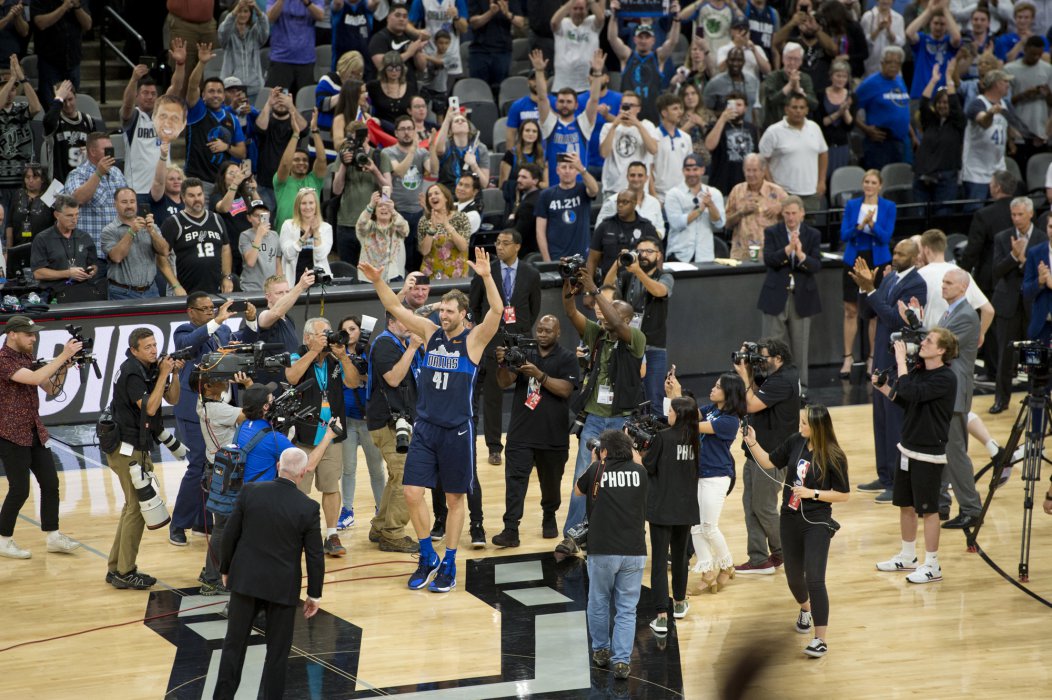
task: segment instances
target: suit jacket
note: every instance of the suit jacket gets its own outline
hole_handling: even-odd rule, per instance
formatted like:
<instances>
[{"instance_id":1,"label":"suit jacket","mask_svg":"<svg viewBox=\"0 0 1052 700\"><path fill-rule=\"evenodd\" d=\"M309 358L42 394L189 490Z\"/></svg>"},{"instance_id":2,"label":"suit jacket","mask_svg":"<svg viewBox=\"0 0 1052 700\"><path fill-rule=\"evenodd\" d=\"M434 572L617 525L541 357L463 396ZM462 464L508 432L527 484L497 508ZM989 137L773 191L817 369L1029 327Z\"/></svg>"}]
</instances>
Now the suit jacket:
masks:
<instances>
[{"instance_id":1,"label":"suit jacket","mask_svg":"<svg viewBox=\"0 0 1052 700\"><path fill-rule=\"evenodd\" d=\"M1011 243L1016 230L1011 227L998 233L994 241L992 270L994 286L992 301L997 317L1004 318L1012 318L1022 311L1030 313L1031 302L1022 299L1021 290L1023 279L1023 268L1011 255ZM1040 229L1035 225L1028 242L1027 253L1036 246L1044 246L1047 242L1047 235L1044 229Z\"/></svg>"},{"instance_id":2,"label":"suit jacket","mask_svg":"<svg viewBox=\"0 0 1052 700\"><path fill-rule=\"evenodd\" d=\"M1052 312L1052 291L1038 282L1038 266L1041 261L1050 266L1049 245L1045 244L1028 248L1027 253L1022 290L1024 301L1032 305L1027 338L1036 339L1047 335L1046 320Z\"/></svg>"},{"instance_id":3,"label":"suit jacket","mask_svg":"<svg viewBox=\"0 0 1052 700\"><path fill-rule=\"evenodd\" d=\"M922 307L927 304L927 284L916 269L912 269L899 281L899 275L894 273L886 275L875 292L864 296L866 302L876 315L878 320L876 329L873 352L874 361L873 366L874 371L886 369L894 366L894 356L889 348L890 334L904 327L905 323L899 314L897 304L900 300L908 303L911 297L916 297Z\"/></svg>"},{"instance_id":4,"label":"suit jacket","mask_svg":"<svg viewBox=\"0 0 1052 700\"><path fill-rule=\"evenodd\" d=\"M815 274L822 268L820 248L821 236L818 230L806 224L800 226L800 239L805 255L805 260L791 261L784 249L789 243L789 232L783 222L764 229L764 260L767 271L758 302L757 308L766 314L777 315L784 311L789 295L790 277L794 282L793 300L798 315L805 318L821 313L821 299Z\"/></svg>"},{"instance_id":5,"label":"suit jacket","mask_svg":"<svg viewBox=\"0 0 1052 700\"><path fill-rule=\"evenodd\" d=\"M895 203L883 198L878 198L876 218L872 232L862 232L856 227L863 200L862 196L846 201L841 228L841 240L846 243L843 256L844 265L850 268L854 263L860 249L872 249L873 264L879 266L889 263L892 257L889 245L894 230L897 211Z\"/></svg>"},{"instance_id":6,"label":"suit jacket","mask_svg":"<svg viewBox=\"0 0 1052 700\"><path fill-rule=\"evenodd\" d=\"M273 481L261 483L245 483L226 526L221 545L220 573L229 575L228 587L236 593L294 607L299 601L302 581L301 558L306 553L308 582L307 595L313 598L321 598L325 567L320 528L320 505L300 491L292 481L280 477Z\"/></svg>"},{"instance_id":7,"label":"suit jacket","mask_svg":"<svg viewBox=\"0 0 1052 700\"><path fill-rule=\"evenodd\" d=\"M501 299L505 306L513 306L515 310L516 322L508 324L502 319L501 325L508 333L532 336L532 328L540 313L541 298L540 273L534 266L520 259L516 271L513 289L510 300L506 297L503 286L503 278L500 260L491 261L491 273L500 293ZM476 324L480 323L489 309L484 283L478 276L474 276L471 281L469 291L469 306Z\"/></svg>"},{"instance_id":8,"label":"suit jacket","mask_svg":"<svg viewBox=\"0 0 1052 700\"><path fill-rule=\"evenodd\" d=\"M957 384L954 412L963 413L970 410L974 386L974 368L978 349L980 322L978 314L969 304L966 299L962 299L949 315L937 325L947 328L958 338L958 357L950 361L950 367L957 379Z\"/></svg>"},{"instance_id":9,"label":"suit jacket","mask_svg":"<svg viewBox=\"0 0 1052 700\"><path fill-rule=\"evenodd\" d=\"M969 228L967 245L961 257L957 262L959 266L972 273L981 290L988 295L994 288L993 266L995 237L998 232L1012 227L1010 212L1010 204L1012 197L1006 197L981 208L973 217Z\"/></svg>"}]
</instances>

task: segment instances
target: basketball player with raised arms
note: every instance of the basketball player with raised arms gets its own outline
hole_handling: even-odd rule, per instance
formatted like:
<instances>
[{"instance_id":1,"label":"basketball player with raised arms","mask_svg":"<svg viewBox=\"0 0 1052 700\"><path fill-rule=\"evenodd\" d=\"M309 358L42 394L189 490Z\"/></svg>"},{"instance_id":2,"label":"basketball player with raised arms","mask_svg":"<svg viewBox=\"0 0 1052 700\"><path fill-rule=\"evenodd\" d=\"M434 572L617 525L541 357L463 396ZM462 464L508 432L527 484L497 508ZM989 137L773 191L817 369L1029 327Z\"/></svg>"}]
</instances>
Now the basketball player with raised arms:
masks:
<instances>
[{"instance_id":1,"label":"basketball player with raised arms","mask_svg":"<svg viewBox=\"0 0 1052 700\"><path fill-rule=\"evenodd\" d=\"M475 261L468 263L485 284L489 310L484 318L469 330L465 323L469 298L459 290L447 291L438 306L440 326L402 306L395 294L382 279L382 270L363 262L358 269L374 286L386 310L410 331L423 339L426 356L417 378L418 398L412 438L406 460L403 480L404 492L412 523L420 543L419 565L408 581L409 588L416 590L426 587L437 593L450 592L456 585L456 549L464 524L466 494L474 490L475 434L472 407L472 395L484 349L498 331L502 315L507 312L491 274L489 255L481 248L476 248ZM447 545L444 556L440 561L430 538L430 517L423 491L440 484L445 491L448 510L445 539Z\"/></svg>"}]
</instances>

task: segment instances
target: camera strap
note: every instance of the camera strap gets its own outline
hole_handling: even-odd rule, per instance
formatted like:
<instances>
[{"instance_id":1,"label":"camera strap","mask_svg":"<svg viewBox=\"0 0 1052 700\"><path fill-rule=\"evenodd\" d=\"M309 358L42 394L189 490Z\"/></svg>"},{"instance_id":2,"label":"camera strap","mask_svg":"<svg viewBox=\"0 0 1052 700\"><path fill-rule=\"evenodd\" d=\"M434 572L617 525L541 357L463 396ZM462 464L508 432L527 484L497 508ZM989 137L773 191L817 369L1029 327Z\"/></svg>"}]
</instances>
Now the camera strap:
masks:
<instances>
[{"instance_id":1,"label":"camera strap","mask_svg":"<svg viewBox=\"0 0 1052 700\"><path fill-rule=\"evenodd\" d=\"M596 501L603 474L605 470L605 460L599 460L591 491L591 500L593 503Z\"/></svg>"}]
</instances>

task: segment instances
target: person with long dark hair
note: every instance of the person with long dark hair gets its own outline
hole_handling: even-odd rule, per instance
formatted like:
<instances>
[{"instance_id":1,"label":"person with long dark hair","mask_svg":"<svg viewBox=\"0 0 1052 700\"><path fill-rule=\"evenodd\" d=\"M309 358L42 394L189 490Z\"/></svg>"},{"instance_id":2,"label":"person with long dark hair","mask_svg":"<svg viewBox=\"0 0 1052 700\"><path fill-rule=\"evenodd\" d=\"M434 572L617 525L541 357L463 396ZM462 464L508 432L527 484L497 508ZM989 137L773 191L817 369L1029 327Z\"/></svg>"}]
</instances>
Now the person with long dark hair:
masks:
<instances>
[{"instance_id":1,"label":"person with long dark hair","mask_svg":"<svg viewBox=\"0 0 1052 700\"><path fill-rule=\"evenodd\" d=\"M794 627L800 634L806 634L814 627L814 639L804 648L804 654L818 659L827 653L829 603L825 580L825 573L830 541L839 525L833 520L831 504L846 502L850 495L846 455L838 443L828 410L824 405L813 404L801 409L799 431L769 453L765 452L756 439L756 433L752 427L747 428L746 445L756 463L767 469L781 469L795 462L795 468L786 469L781 510L780 527L786 578L791 592L801 607Z\"/></svg>"},{"instance_id":2,"label":"person with long dark hair","mask_svg":"<svg viewBox=\"0 0 1052 700\"><path fill-rule=\"evenodd\" d=\"M649 524L652 560L650 585L657 616L649 625L655 633L662 635L668 632L668 565L670 549L673 600L672 611L676 620L685 617L689 606L687 599L687 548L691 527L699 521L698 503L693 494L697 471L699 411L694 398L680 396L672 399L668 415L669 429L658 433L642 460L649 477L647 496L647 520Z\"/></svg>"}]
</instances>

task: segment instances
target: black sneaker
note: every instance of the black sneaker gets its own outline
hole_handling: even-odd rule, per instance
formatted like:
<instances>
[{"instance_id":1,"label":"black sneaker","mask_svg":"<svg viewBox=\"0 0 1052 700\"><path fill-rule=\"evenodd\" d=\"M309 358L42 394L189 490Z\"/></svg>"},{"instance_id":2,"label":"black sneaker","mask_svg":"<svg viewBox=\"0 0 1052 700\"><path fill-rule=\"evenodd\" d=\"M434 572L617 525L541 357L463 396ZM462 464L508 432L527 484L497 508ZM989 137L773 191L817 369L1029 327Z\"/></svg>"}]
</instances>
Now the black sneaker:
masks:
<instances>
[{"instance_id":1,"label":"black sneaker","mask_svg":"<svg viewBox=\"0 0 1052 700\"><path fill-rule=\"evenodd\" d=\"M476 549L480 549L486 547L486 534L482 523L472 523L470 526L470 534L472 546Z\"/></svg>"},{"instance_id":2,"label":"black sneaker","mask_svg":"<svg viewBox=\"0 0 1052 700\"><path fill-rule=\"evenodd\" d=\"M612 653L609 648L605 648L594 651L592 655L592 660L595 665L601 668L605 668L608 666Z\"/></svg>"},{"instance_id":3,"label":"black sneaker","mask_svg":"<svg viewBox=\"0 0 1052 700\"><path fill-rule=\"evenodd\" d=\"M518 533L516 530L505 528L502 532L492 538L492 543L499 547L518 547L520 544Z\"/></svg>"},{"instance_id":4,"label":"black sneaker","mask_svg":"<svg viewBox=\"0 0 1052 700\"><path fill-rule=\"evenodd\" d=\"M555 551L561 554L568 555L574 555L580 552L580 549L571 537L567 536L555 547Z\"/></svg>"},{"instance_id":5,"label":"black sneaker","mask_svg":"<svg viewBox=\"0 0 1052 700\"><path fill-rule=\"evenodd\" d=\"M132 570L138 577L147 583L151 586L155 585L157 583L157 579L149 575L144 572L140 571L137 568Z\"/></svg>"},{"instance_id":6,"label":"black sneaker","mask_svg":"<svg viewBox=\"0 0 1052 700\"><path fill-rule=\"evenodd\" d=\"M443 539L445 535L445 524L444 520L436 520L430 532L430 537L432 541L439 541Z\"/></svg>"},{"instance_id":7,"label":"black sneaker","mask_svg":"<svg viewBox=\"0 0 1052 700\"><path fill-rule=\"evenodd\" d=\"M618 662L613 665L613 674L616 680L624 680L628 678L630 674L630 664L622 662Z\"/></svg>"},{"instance_id":8,"label":"black sneaker","mask_svg":"<svg viewBox=\"0 0 1052 700\"><path fill-rule=\"evenodd\" d=\"M558 537L558 526L554 516L544 516L542 523L542 537L546 539L552 539Z\"/></svg>"},{"instance_id":9,"label":"black sneaker","mask_svg":"<svg viewBox=\"0 0 1052 700\"><path fill-rule=\"evenodd\" d=\"M184 530L181 529L177 530L170 530L169 543L173 545L182 547L188 545L188 541Z\"/></svg>"},{"instance_id":10,"label":"black sneaker","mask_svg":"<svg viewBox=\"0 0 1052 700\"><path fill-rule=\"evenodd\" d=\"M199 590L199 595L204 596L212 596L225 595L229 594L229 590L220 582L214 583L203 583Z\"/></svg>"},{"instance_id":11,"label":"black sneaker","mask_svg":"<svg viewBox=\"0 0 1052 700\"><path fill-rule=\"evenodd\" d=\"M806 655L813 658L821 658L828 652L827 644L821 638L814 638L805 648L802 652Z\"/></svg>"},{"instance_id":12,"label":"black sneaker","mask_svg":"<svg viewBox=\"0 0 1052 700\"><path fill-rule=\"evenodd\" d=\"M142 577L134 570L126 574L122 575L114 573L110 582L115 588L123 590L124 589L145 590L150 588L152 584Z\"/></svg>"}]
</instances>

